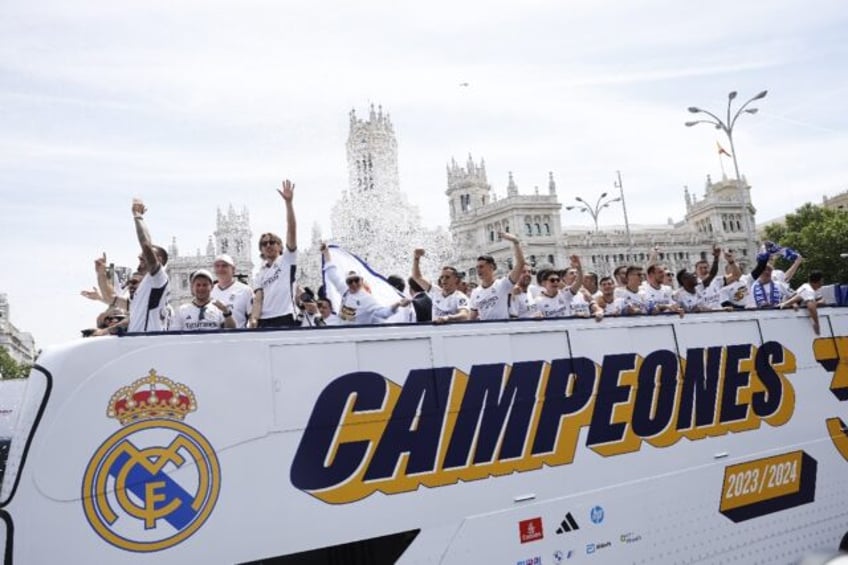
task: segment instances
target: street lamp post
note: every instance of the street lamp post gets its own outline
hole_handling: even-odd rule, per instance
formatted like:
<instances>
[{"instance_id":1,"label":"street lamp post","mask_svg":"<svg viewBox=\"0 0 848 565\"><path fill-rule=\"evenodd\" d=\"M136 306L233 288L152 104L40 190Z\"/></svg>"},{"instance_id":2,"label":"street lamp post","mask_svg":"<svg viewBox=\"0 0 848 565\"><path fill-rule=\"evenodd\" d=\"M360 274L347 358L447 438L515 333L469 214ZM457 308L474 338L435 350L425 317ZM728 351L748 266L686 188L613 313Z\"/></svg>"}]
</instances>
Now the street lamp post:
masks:
<instances>
[{"instance_id":1,"label":"street lamp post","mask_svg":"<svg viewBox=\"0 0 848 565\"><path fill-rule=\"evenodd\" d=\"M736 179L736 183L742 202L745 206L744 219L749 261L757 254L754 243L755 237L752 229L748 201L745 197L741 179L733 137L733 130L738 118L744 113L753 115L758 112L758 108L746 108L750 103L765 98L768 91L763 90L742 104L731 117L732 103L737 96L737 91L731 91L728 95L726 114L726 122L711 112L694 106L687 108L690 113L707 115L711 119L702 119L686 122L685 127L691 127L703 123L709 124L723 131L727 136L731 150L731 157L733 162Z\"/></svg>"},{"instance_id":2,"label":"street lamp post","mask_svg":"<svg viewBox=\"0 0 848 565\"><path fill-rule=\"evenodd\" d=\"M621 177L620 171L616 170L617 179L614 183L614 187L618 188L620 193L619 199L621 200L624 217L625 227L628 245L628 251L632 249L632 244L633 246L630 230L623 190L623 185Z\"/></svg>"},{"instance_id":3,"label":"street lamp post","mask_svg":"<svg viewBox=\"0 0 848 565\"><path fill-rule=\"evenodd\" d=\"M623 200L621 197L607 199L608 193L604 191L593 206L579 196L574 199L580 204L570 206L566 206L566 210L578 209L582 212L589 213L593 220L596 234L599 230L598 225L598 218L601 211L612 203Z\"/></svg>"}]
</instances>

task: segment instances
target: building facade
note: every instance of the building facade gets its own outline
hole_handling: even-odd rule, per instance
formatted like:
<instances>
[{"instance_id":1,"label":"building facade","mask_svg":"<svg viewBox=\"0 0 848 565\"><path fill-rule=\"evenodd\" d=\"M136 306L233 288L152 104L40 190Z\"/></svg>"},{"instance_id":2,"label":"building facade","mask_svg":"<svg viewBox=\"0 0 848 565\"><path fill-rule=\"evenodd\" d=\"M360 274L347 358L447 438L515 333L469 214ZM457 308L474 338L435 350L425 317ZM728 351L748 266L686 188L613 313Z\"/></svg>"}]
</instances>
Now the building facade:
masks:
<instances>
[{"instance_id":1,"label":"building facade","mask_svg":"<svg viewBox=\"0 0 848 565\"><path fill-rule=\"evenodd\" d=\"M507 181L505 198L499 198L493 193L486 177L484 161L477 165L470 158L464 167L459 167L453 159L448 166L448 197L451 221L450 228L457 262L473 282L477 278L473 268L477 254L491 254L504 272L512 267L512 250L509 244L498 239L497 231L513 232L521 237L526 259L534 267L550 266L558 268L568 267L570 255L580 256L584 270L602 275L611 274L617 265L644 265L655 246L659 248L659 260L675 271L684 268L691 269L697 260L710 257L713 244L735 250L741 265L751 264L755 242L747 234L744 221L753 222L755 211L749 199L750 187L744 179L743 189L739 190L735 181L724 177L716 183L708 176L702 196L692 195L684 188L685 216L682 221L658 225L605 226L598 229L562 228L558 196L553 174L548 172L548 191L542 195L537 188L530 194L521 194L511 174Z\"/></svg>"},{"instance_id":2,"label":"building facade","mask_svg":"<svg viewBox=\"0 0 848 565\"><path fill-rule=\"evenodd\" d=\"M30 333L21 331L11 322L10 313L10 305L6 293L0 293L0 347L4 348L17 363L29 365L34 362L37 353L33 336Z\"/></svg>"},{"instance_id":3,"label":"building facade","mask_svg":"<svg viewBox=\"0 0 848 565\"><path fill-rule=\"evenodd\" d=\"M194 255L181 255L175 237L168 248L169 259L167 268L170 282L170 297L172 306L176 307L191 300L191 288L189 279L192 272L202 268L212 271L214 259L218 254L227 253L235 260L237 277L251 285L254 266L252 258L252 234L249 224L249 214L246 208L237 213L231 204L225 214L219 207L217 211L216 228L213 234L209 236L203 253L198 247Z\"/></svg>"}]
</instances>

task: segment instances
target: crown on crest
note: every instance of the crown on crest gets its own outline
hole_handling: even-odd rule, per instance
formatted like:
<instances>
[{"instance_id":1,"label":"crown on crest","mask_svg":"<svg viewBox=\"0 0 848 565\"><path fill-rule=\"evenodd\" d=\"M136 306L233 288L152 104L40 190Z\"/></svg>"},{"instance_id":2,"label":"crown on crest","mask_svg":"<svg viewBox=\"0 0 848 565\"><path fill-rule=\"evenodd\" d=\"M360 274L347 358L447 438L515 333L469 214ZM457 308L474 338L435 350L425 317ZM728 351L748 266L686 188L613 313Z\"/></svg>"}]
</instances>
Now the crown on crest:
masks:
<instances>
[{"instance_id":1,"label":"crown on crest","mask_svg":"<svg viewBox=\"0 0 848 565\"><path fill-rule=\"evenodd\" d=\"M194 393L184 384L177 383L163 376L158 375L155 370L151 369L148 375L135 381L131 385L123 387L113 394L107 409L107 417L116 418L123 426L140 420L164 418L179 420L183 420L187 414L196 410L197 406Z\"/></svg>"}]
</instances>

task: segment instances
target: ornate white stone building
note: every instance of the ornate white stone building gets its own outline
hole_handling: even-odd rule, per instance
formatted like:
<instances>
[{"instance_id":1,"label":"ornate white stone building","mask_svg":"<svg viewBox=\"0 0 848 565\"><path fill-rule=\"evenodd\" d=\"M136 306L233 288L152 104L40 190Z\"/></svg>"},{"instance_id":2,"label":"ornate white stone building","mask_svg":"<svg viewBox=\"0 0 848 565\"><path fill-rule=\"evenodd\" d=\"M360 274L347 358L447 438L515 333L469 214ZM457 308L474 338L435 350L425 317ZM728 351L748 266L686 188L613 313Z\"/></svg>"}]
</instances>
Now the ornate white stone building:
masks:
<instances>
[{"instance_id":1,"label":"ornate white stone building","mask_svg":"<svg viewBox=\"0 0 848 565\"><path fill-rule=\"evenodd\" d=\"M408 202L406 195L400 189L397 142L390 116L371 105L368 120L358 119L353 109L350 113L349 132L346 147L348 171L348 187L334 205L331 212L331 237L326 239L360 256L375 270L385 276L396 274L408 278L411 269L412 252L415 247L423 247L428 250L428 260L441 265L450 253L450 237L444 229L432 230L423 228L417 208ZM318 248L322 235L319 227L313 227L311 248L299 254L300 282L316 289L320 282L320 255Z\"/></svg>"},{"instance_id":2,"label":"ornate white stone building","mask_svg":"<svg viewBox=\"0 0 848 565\"><path fill-rule=\"evenodd\" d=\"M0 293L0 347L5 348L13 359L20 364L33 364L37 353L33 336L29 333L20 331L11 321L10 316L10 307L7 295L4 293Z\"/></svg>"},{"instance_id":3,"label":"ornate white stone building","mask_svg":"<svg viewBox=\"0 0 848 565\"><path fill-rule=\"evenodd\" d=\"M231 204L225 214L219 208L217 212L216 231L208 238L204 253L198 248L194 255L180 255L175 237L168 248L169 257L168 270L170 281L171 303L173 307L191 300L191 290L189 282L190 274L198 269L203 268L213 271L214 258L219 254L226 253L232 256L236 264L236 275L248 284L252 284L253 265L252 254L253 248L251 239L252 235L249 224L249 214L246 208L237 213Z\"/></svg>"},{"instance_id":4,"label":"ornate white stone building","mask_svg":"<svg viewBox=\"0 0 848 565\"><path fill-rule=\"evenodd\" d=\"M502 272L512 267L512 247L496 237L500 230L520 234L526 257L531 265L563 268L568 265L568 257L573 254L580 256L585 270L610 275L617 265L644 264L654 246L660 246L660 260L675 271L681 268L692 268L695 261L707 257L714 243L736 250L740 263L748 265L754 244L746 235L744 221L753 223L755 211L750 201L750 187L745 180L743 190L739 192L735 181L725 178L715 183L707 176L704 194L700 199L684 190L686 213L683 221L661 225L608 226L598 229L562 229L556 185L552 173L548 173L548 194L540 194L537 187L532 194L521 194L510 172L505 197L498 200L487 181L484 161L477 165L469 158L465 168L459 167L453 159L448 167L447 192L451 219L450 230L452 235L457 265L468 273L468 280L475 281L474 259L480 254L491 254L498 262Z\"/></svg>"}]
</instances>

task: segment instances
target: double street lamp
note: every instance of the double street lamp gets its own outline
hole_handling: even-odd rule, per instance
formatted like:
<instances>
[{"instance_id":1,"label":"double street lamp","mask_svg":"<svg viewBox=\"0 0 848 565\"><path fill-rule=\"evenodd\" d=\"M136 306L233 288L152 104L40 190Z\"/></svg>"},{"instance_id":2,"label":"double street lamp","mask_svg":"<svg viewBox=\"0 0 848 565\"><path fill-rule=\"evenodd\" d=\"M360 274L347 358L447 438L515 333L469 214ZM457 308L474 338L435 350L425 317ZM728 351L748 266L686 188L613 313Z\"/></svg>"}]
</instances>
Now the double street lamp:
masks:
<instances>
[{"instance_id":1,"label":"double street lamp","mask_svg":"<svg viewBox=\"0 0 848 565\"><path fill-rule=\"evenodd\" d=\"M736 179L737 187L740 193L742 203L747 203L741 180L733 137L733 130L737 120L743 113L752 115L758 112L758 108L748 108L748 105L755 101L765 98L768 91L763 90L742 104L731 117L733 100L737 97L737 91L731 91L728 95L726 114L726 121L711 112L694 106L689 107L688 111L693 114L703 114L710 117L686 122L684 126L689 127L704 123L712 125L717 129L724 131L729 141ZM746 206L744 217L746 234L750 255L754 250L754 238L750 223L750 214Z\"/></svg>"},{"instance_id":2,"label":"double street lamp","mask_svg":"<svg viewBox=\"0 0 848 565\"><path fill-rule=\"evenodd\" d=\"M622 197L608 198L607 199L608 193L604 191L593 206L582 198L578 196L574 199L580 204L570 206L566 206L566 210L570 210L577 209L582 212L589 213L593 220L595 228L595 232L599 232L598 223L598 218L602 210L615 202L622 201Z\"/></svg>"}]
</instances>

